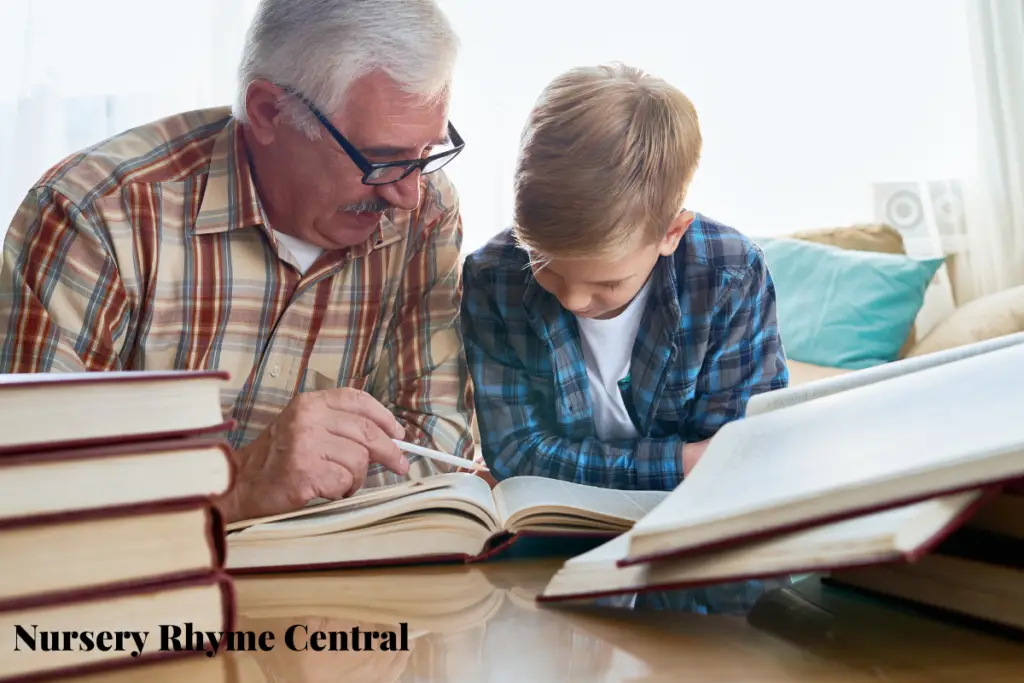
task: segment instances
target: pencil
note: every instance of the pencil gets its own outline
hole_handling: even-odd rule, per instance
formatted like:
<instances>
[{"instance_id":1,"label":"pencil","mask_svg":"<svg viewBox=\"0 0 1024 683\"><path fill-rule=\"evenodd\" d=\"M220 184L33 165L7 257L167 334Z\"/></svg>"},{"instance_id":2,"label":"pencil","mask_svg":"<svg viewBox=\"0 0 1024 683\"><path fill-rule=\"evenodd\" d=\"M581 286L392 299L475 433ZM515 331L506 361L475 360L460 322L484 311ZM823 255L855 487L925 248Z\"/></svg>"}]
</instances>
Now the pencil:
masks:
<instances>
[{"instance_id":1,"label":"pencil","mask_svg":"<svg viewBox=\"0 0 1024 683\"><path fill-rule=\"evenodd\" d=\"M395 439L394 443L403 451L459 467L471 469L477 471L489 471L487 468L471 460L460 458L414 444Z\"/></svg>"}]
</instances>

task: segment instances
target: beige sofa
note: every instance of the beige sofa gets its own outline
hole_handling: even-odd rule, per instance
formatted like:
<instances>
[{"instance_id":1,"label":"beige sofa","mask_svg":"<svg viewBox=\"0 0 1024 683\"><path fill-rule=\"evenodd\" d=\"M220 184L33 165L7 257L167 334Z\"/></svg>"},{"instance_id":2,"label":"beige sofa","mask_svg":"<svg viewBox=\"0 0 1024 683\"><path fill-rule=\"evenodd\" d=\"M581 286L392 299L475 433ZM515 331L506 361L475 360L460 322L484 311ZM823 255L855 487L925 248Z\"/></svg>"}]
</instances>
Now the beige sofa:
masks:
<instances>
[{"instance_id":1,"label":"beige sofa","mask_svg":"<svg viewBox=\"0 0 1024 683\"><path fill-rule=\"evenodd\" d=\"M901 357L913 357L1013 333L1024 331L1024 287L1017 287L974 300L956 309L919 339L916 329L912 330L901 352ZM894 229L884 224L869 224L830 229L821 229L793 233L788 236L847 249L900 254L907 253L901 235ZM789 359L791 386L853 371L844 369L814 365Z\"/></svg>"}]
</instances>

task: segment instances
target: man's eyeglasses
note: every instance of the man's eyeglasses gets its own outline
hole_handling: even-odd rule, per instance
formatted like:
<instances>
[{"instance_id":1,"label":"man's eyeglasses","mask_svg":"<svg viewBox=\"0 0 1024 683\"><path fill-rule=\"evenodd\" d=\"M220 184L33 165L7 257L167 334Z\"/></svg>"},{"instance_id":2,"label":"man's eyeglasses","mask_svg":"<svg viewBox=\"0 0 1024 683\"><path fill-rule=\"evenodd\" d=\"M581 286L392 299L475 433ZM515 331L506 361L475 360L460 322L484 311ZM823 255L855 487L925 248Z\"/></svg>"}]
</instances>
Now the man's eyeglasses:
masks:
<instances>
[{"instance_id":1,"label":"man's eyeglasses","mask_svg":"<svg viewBox=\"0 0 1024 683\"><path fill-rule=\"evenodd\" d=\"M387 162L371 162L351 143L345 137L311 101L300 93L286 86L280 86L283 90L301 100L363 173L362 183L368 185L384 185L399 181L418 170L423 174L429 174L438 171L458 155L466 144L450 121L448 131L452 147L440 153L418 159Z\"/></svg>"}]
</instances>

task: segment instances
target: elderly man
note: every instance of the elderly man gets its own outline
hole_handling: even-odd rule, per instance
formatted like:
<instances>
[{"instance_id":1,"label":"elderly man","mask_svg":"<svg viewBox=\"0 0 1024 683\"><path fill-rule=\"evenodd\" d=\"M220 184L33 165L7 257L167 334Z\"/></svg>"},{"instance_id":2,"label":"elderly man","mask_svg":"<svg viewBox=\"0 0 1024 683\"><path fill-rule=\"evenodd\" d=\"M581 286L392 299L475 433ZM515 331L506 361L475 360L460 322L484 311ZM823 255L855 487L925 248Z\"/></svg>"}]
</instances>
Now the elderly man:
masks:
<instances>
[{"instance_id":1,"label":"elderly man","mask_svg":"<svg viewBox=\"0 0 1024 683\"><path fill-rule=\"evenodd\" d=\"M460 299L458 265L462 228L455 191L439 170L462 150L462 139L448 120L449 83L458 43L445 17L433 0L261 0L249 32L239 71L239 93L234 108L186 112L137 128L72 156L47 172L28 193L7 233L0 273L0 372L227 369L232 379L222 405L238 427L230 436L237 458L237 485L222 506L229 520L293 509L316 497L341 498L360 488L432 472L430 462L407 461L391 439L400 438L472 458L472 401L456 320Z\"/></svg>"}]
</instances>

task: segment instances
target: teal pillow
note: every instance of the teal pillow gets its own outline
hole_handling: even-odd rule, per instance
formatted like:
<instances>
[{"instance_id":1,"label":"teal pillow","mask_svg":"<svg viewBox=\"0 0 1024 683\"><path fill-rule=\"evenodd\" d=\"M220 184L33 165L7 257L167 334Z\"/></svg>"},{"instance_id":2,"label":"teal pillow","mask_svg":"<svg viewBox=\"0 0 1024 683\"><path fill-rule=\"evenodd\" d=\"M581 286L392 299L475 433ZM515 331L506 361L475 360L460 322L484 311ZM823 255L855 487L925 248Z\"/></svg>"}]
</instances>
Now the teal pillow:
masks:
<instances>
[{"instance_id":1,"label":"teal pillow","mask_svg":"<svg viewBox=\"0 0 1024 683\"><path fill-rule=\"evenodd\" d=\"M922 305L926 290L944 258L917 259L903 255L858 251L792 238L756 238L762 249L776 289L780 332L787 357L800 362L847 369L861 369L897 360Z\"/></svg>"}]
</instances>

